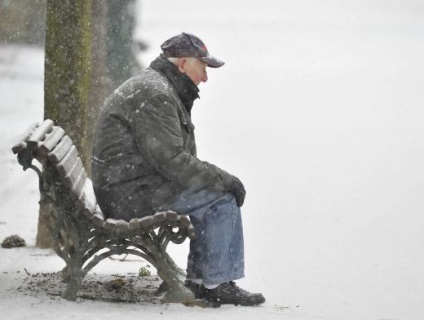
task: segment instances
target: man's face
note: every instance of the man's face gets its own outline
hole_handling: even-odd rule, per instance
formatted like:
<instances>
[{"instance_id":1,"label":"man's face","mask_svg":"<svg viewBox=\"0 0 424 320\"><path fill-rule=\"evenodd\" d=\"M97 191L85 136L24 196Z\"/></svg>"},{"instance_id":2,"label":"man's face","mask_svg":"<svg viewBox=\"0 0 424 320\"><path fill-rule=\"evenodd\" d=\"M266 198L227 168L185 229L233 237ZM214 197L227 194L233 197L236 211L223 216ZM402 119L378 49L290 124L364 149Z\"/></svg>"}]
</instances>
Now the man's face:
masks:
<instances>
[{"instance_id":1,"label":"man's face","mask_svg":"<svg viewBox=\"0 0 424 320\"><path fill-rule=\"evenodd\" d=\"M178 66L180 71L181 72L187 74L188 77L197 85L198 85L202 82L206 82L208 80L206 68L207 68L207 64L204 62L196 58L182 58Z\"/></svg>"}]
</instances>

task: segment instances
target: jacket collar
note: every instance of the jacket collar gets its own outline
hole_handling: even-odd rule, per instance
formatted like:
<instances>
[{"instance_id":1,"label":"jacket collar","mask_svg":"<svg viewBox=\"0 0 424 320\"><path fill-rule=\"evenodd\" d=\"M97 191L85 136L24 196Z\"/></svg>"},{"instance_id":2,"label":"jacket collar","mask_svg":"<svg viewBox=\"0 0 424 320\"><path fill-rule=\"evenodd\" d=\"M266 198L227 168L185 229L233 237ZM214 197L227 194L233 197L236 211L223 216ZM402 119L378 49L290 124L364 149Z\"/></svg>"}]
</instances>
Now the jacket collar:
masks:
<instances>
[{"instance_id":1,"label":"jacket collar","mask_svg":"<svg viewBox=\"0 0 424 320\"><path fill-rule=\"evenodd\" d=\"M176 66L172 63L162 54L154 60L149 66L154 70L163 73L169 80L176 89L177 93L186 109L189 114L191 114L191 110L195 99L200 98L198 94L199 90L195 84L187 75L180 72Z\"/></svg>"}]
</instances>

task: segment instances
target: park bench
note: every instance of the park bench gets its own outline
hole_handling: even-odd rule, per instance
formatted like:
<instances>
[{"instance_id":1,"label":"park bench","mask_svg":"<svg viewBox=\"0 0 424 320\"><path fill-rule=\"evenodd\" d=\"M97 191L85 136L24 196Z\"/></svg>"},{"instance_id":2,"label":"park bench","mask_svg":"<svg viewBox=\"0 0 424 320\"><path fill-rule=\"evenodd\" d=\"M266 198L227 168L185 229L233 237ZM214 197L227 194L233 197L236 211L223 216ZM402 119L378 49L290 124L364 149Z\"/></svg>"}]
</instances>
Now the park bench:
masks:
<instances>
[{"instance_id":1,"label":"park bench","mask_svg":"<svg viewBox=\"0 0 424 320\"><path fill-rule=\"evenodd\" d=\"M106 219L97 204L91 181L86 172L73 142L60 126L55 126L52 120L45 120L44 122L31 125L12 150L25 170L29 168L35 170L39 177L40 201L52 208L51 213L54 217L51 232L54 252L67 263L63 271L63 280L68 283L62 297L69 300L75 300L82 281L88 272L102 260L113 255L132 254L143 258L155 267L167 291L164 297L165 302L191 303L195 304L194 294L184 286L184 273L175 263L166 250L170 241L177 244L183 243L187 237L191 239L195 237L194 229L188 217L171 211L157 213L151 216L126 221L122 220ZM41 169L32 163L33 158L41 164Z\"/></svg>"}]
</instances>

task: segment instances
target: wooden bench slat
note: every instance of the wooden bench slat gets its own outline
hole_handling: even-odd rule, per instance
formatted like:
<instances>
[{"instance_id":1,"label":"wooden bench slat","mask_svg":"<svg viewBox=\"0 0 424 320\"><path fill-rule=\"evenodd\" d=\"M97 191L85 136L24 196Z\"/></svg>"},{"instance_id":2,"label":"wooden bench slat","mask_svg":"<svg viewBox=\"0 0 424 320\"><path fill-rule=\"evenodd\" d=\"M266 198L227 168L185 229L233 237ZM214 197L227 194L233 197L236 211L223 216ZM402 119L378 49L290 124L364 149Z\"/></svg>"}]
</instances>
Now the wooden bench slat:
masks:
<instances>
[{"instance_id":1,"label":"wooden bench slat","mask_svg":"<svg viewBox=\"0 0 424 320\"><path fill-rule=\"evenodd\" d=\"M65 135L52 151L48 154L48 159L54 164L58 164L61 160L66 154L69 150L73 144L71 138L70 140L69 136Z\"/></svg>"},{"instance_id":2,"label":"wooden bench slat","mask_svg":"<svg viewBox=\"0 0 424 320\"><path fill-rule=\"evenodd\" d=\"M84 210L84 209L88 210L91 215L94 214L95 209L97 204L91 181L89 178L87 178L82 189L82 191L79 198L75 201L75 205L78 210Z\"/></svg>"},{"instance_id":3,"label":"wooden bench slat","mask_svg":"<svg viewBox=\"0 0 424 320\"><path fill-rule=\"evenodd\" d=\"M129 230L129 223L127 221L123 220L118 220L117 224L116 222L116 227L115 229L118 234L127 234Z\"/></svg>"},{"instance_id":4,"label":"wooden bench slat","mask_svg":"<svg viewBox=\"0 0 424 320\"><path fill-rule=\"evenodd\" d=\"M78 156L78 152L75 146L73 144L66 154L62 159L56 166L57 169L61 177L65 177L70 174L70 173L78 162L78 160L81 161L79 157ZM81 165L82 167L82 162Z\"/></svg>"},{"instance_id":5,"label":"wooden bench slat","mask_svg":"<svg viewBox=\"0 0 424 320\"><path fill-rule=\"evenodd\" d=\"M78 199L81 195L83 188L84 185L87 178L87 175L84 169L83 167L83 169L78 176L75 181L71 188L71 196L73 200L74 200Z\"/></svg>"},{"instance_id":6,"label":"wooden bench slat","mask_svg":"<svg viewBox=\"0 0 424 320\"><path fill-rule=\"evenodd\" d=\"M166 220L166 212L159 212L153 215L153 223L155 224L160 223Z\"/></svg>"},{"instance_id":7,"label":"wooden bench slat","mask_svg":"<svg viewBox=\"0 0 424 320\"><path fill-rule=\"evenodd\" d=\"M73 166L68 171L64 171L66 174L63 178L65 185L70 188L74 185L79 178L81 173L84 169L81 161L79 161L78 162L79 158L76 159L78 160L74 162Z\"/></svg>"},{"instance_id":8,"label":"wooden bench slat","mask_svg":"<svg viewBox=\"0 0 424 320\"><path fill-rule=\"evenodd\" d=\"M186 227L190 226L191 224L191 222L189 218L188 217L188 216L183 215L179 215L178 218L178 220L181 226Z\"/></svg>"},{"instance_id":9,"label":"wooden bench slat","mask_svg":"<svg viewBox=\"0 0 424 320\"><path fill-rule=\"evenodd\" d=\"M177 221L178 219L178 214L176 212L172 211L167 211L165 215L166 219L166 220L171 221Z\"/></svg>"},{"instance_id":10,"label":"wooden bench slat","mask_svg":"<svg viewBox=\"0 0 424 320\"><path fill-rule=\"evenodd\" d=\"M142 229L148 229L152 226L154 222L153 220L153 216L146 216L148 217L143 217L143 218L139 220L140 225Z\"/></svg>"},{"instance_id":11,"label":"wooden bench slat","mask_svg":"<svg viewBox=\"0 0 424 320\"><path fill-rule=\"evenodd\" d=\"M129 231L134 232L134 233L140 231L141 229L140 219L138 218L134 218L130 220L129 225Z\"/></svg>"},{"instance_id":12,"label":"wooden bench slat","mask_svg":"<svg viewBox=\"0 0 424 320\"><path fill-rule=\"evenodd\" d=\"M60 140L61 140L65 133L64 129L60 127L54 126L51 133L47 134L45 140L40 143L38 149L38 154L41 156L46 157L49 152L54 149L54 148Z\"/></svg>"},{"instance_id":13,"label":"wooden bench slat","mask_svg":"<svg viewBox=\"0 0 424 320\"><path fill-rule=\"evenodd\" d=\"M21 137L19 141L12 147L12 152L15 154L23 150L27 147L27 140L32 134L39 125L39 122L34 122L36 123L31 124L25 132Z\"/></svg>"},{"instance_id":14,"label":"wooden bench slat","mask_svg":"<svg viewBox=\"0 0 424 320\"><path fill-rule=\"evenodd\" d=\"M38 146L41 141L45 139L46 134L52 131L53 127L53 121L49 119L47 119L37 127L29 138L27 142L27 145L30 150L33 151L37 150Z\"/></svg>"},{"instance_id":15,"label":"wooden bench slat","mask_svg":"<svg viewBox=\"0 0 424 320\"><path fill-rule=\"evenodd\" d=\"M94 215L92 221L93 225L100 228L103 227L103 226L105 222L103 215L101 215L97 213L95 214Z\"/></svg>"},{"instance_id":16,"label":"wooden bench slat","mask_svg":"<svg viewBox=\"0 0 424 320\"><path fill-rule=\"evenodd\" d=\"M104 221L104 216L97 203L94 210L95 211L91 211L87 208L83 209L82 212L88 220L92 222L95 217L96 213L97 215L97 219L101 219L100 218Z\"/></svg>"},{"instance_id":17,"label":"wooden bench slat","mask_svg":"<svg viewBox=\"0 0 424 320\"><path fill-rule=\"evenodd\" d=\"M128 233L129 227L129 225L127 221L122 220L118 220L109 218L109 219L106 220L103 227L108 231L110 232L114 232L120 234Z\"/></svg>"},{"instance_id":18,"label":"wooden bench slat","mask_svg":"<svg viewBox=\"0 0 424 320\"><path fill-rule=\"evenodd\" d=\"M109 232L115 232L116 226L116 224L118 220L112 218L108 218L104 223L103 227Z\"/></svg>"},{"instance_id":19,"label":"wooden bench slat","mask_svg":"<svg viewBox=\"0 0 424 320\"><path fill-rule=\"evenodd\" d=\"M103 219L105 218L103 213L100 208L98 204L97 203L94 214L97 214L103 217Z\"/></svg>"}]
</instances>

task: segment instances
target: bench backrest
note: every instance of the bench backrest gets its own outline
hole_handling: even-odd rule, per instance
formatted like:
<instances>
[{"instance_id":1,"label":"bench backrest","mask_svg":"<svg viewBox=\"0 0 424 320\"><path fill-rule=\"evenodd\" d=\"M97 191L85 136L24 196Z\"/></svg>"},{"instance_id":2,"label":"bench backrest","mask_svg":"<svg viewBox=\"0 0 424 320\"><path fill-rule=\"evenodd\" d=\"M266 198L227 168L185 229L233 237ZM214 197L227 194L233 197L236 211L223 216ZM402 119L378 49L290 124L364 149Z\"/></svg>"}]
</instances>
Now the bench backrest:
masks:
<instances>
[{"instance_id":1,"label":"bench backrest","mask_svg":"<svg viewBox=\"0 0 424 320\"><path fill-rule=\"evenodd\" d=\"M40 124L36 123L31 125L20 140L13 146L12 151L24 160L19 161L25 170L30 167L31 162L34 157L43 165L44 179L48 178L48 184L53 184L56 193L60 193L62 185L65 190L66 195L58 194L67 203L71 202L71 206L65 214L71 213L75 215L81 213L95 226L118 234L135 233L158 227L166 221L172 225L184 227L190 239L195 238L195 231L188 217L171 211L154 213L154 215L141 218L133 218L129 222L122 220L106 219L97 203L91 181L87 175L77 150L70 137L66 135L64 129L59 126L55 126L52 120L47 119Z\"/></svg>"},{"instance_id":2,"label":"bench backrest","mask_svg":"<svg viewBox=\"0 0 424 320\"><path fill-rule=\"evenodd\" d=\"M37 123L30 126L18 143L11 150L16 154L23 151L29 152L33 158L35 158L46 168L51 166L58 175L59 181L54 181L62 183L73 202L77 210L82 211L88 216L96 214L103 220L103 215L97 204L91 181L88 177L77 150L70 137L66 135L64 129L59 126L54 126L53 121L48 119L40 124Z\"/></svg>"}]
</instances>

